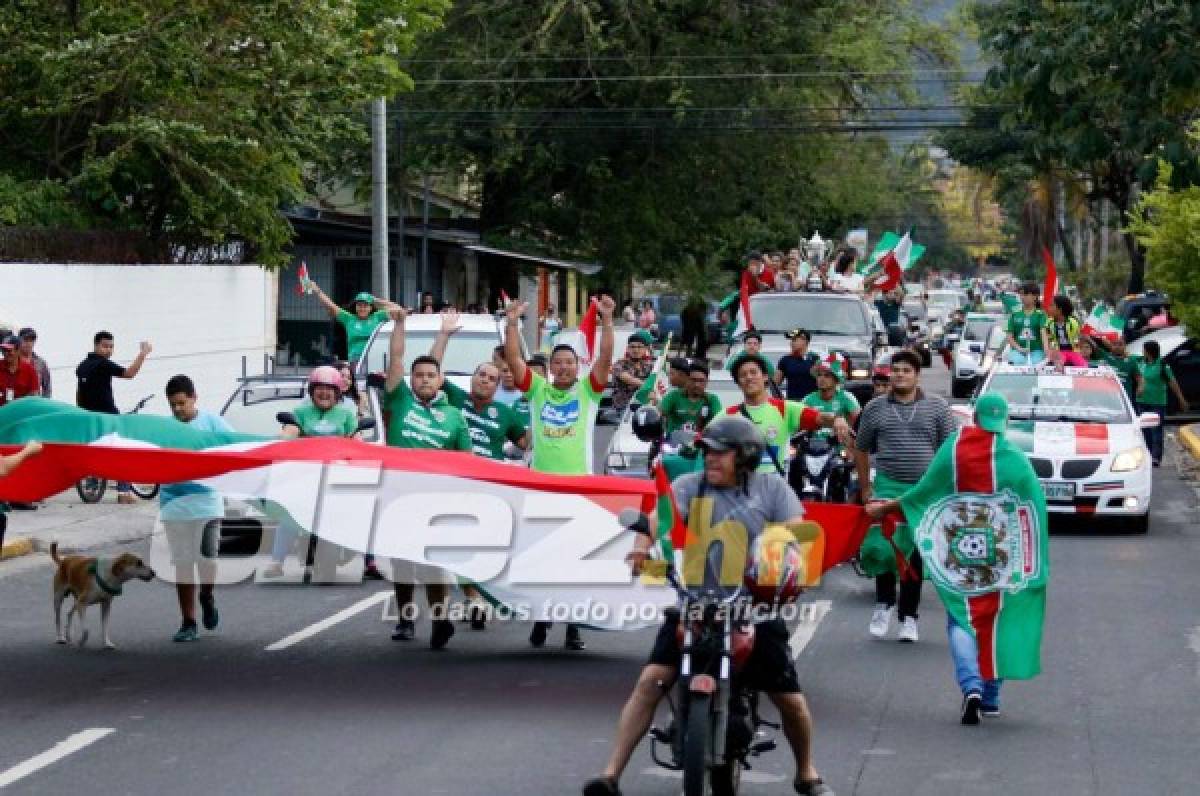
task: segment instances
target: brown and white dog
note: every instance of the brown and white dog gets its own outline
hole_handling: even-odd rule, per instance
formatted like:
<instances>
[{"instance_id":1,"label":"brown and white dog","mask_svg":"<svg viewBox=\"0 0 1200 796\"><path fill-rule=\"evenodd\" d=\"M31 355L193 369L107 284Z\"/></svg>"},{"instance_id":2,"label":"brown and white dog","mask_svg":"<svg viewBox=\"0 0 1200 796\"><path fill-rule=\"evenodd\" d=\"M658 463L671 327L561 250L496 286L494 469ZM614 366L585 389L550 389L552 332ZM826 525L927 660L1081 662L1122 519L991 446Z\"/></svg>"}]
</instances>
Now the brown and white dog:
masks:
<instances>
[{"instance_id":1,"label":"brown and white dog","mask_svg":"<svg viewBox=\"0 0 1200 796\"><path fill-rule=\"evenodd\" d=\"M71 626L74 615L78 615L81 629L80 647L86 644L89 635L84 622L86 606L99 603L101 608L103 642L106 649L116 649L108 634L108 622L113 598L121 594L125 583L135 578L149 582L155 578L155 572L134 554L124 553L112 558L100 558L70 555L63 557L58 556L57 543L51 543L50 554L57 566L53 581L53 598L57 643L66 644L71 641ZM74 596L75 601L67 617L65 633L61 621L62 604L68 594Z\"/></svg>"}]
</instances>

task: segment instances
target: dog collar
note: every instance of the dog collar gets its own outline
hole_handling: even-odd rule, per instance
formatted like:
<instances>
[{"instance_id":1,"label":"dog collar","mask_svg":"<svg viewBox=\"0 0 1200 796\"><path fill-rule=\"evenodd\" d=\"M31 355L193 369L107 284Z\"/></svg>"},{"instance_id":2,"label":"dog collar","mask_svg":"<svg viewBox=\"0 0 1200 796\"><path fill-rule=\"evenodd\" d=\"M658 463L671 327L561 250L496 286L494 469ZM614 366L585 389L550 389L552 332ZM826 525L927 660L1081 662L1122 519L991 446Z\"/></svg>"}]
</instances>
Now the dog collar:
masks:
<instances>
[{"instance_id":1,"label":"dog collar","mask_svg":"<svg viewBox=\"0 0 1200 796\"><path fill-rule=\"evenodd\" d=\"M100 589L111 596L119 596L122 592L122 587L118 585L114 587L106 583L100 575L100 564L104 559L98 559L90 564L87 570L88 574L92 575Z\"/></svg>"}]
</instances>

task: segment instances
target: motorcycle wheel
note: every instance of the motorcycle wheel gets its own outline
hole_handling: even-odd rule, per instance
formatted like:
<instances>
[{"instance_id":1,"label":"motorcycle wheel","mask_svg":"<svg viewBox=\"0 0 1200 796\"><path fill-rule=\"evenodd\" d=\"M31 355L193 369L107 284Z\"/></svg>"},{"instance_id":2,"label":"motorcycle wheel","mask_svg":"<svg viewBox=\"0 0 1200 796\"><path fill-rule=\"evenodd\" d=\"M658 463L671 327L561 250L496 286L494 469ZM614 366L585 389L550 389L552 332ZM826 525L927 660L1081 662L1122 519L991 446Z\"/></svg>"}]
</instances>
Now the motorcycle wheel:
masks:
<instances>
[{"instance_id":1,"label":"motorcycle wheel","mask_svg":"<svg viewBox=\"0 0 1200 796\"><path fill-rule=\"evenodd\" d=\"M93 476L88 476L79 480L76 484L76 489L80 498L84 503L91 504L97 503L102 499L107 487L107 480Z\"/></svg>"},{"instance_id":2,"label":"motorcycle wheel","mask_svg":"<svg viewBox=\"0 0 1200 796\"><path fill-rule=\"evenodd\" d=\"M133 493L139 498L143 500L152 500L159 495L160 485L156 484L142 484L132 483L130 486Z\"/></svg>"},{"instance_id":3,"label":"motorcycle wheel","mask_svg":"<svg viewBox=\"0 0 1200 796\"><path fill-rule=\"evenodd\" d=\"M685 735L683 741L683 796L708 796L707 785L712 730L711 695L705 694L694 694L690 697Z\"/></svg>"},{"instance_id":4,"label":"motorcycle wheel","mask_svg":"<svg viewBox=\"0 0 1200 796\"><path fill-rule=\"evenodd\" d=\"M741 770L742 766L737 760L726 764L714 767L711 776L711 796L737 796L740 785Z\"/></svg>"}]
</instances>

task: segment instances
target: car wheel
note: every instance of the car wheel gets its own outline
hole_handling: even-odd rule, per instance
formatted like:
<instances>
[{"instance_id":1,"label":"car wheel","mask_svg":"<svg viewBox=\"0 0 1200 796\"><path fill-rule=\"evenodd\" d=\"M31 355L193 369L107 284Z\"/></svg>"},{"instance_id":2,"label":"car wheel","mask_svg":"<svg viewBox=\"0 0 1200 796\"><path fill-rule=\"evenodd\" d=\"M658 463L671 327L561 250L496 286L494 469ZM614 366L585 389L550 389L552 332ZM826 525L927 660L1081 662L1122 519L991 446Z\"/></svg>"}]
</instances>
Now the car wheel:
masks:
<instances>
[{"instance_id":1,"label":"car wheel","mask_svg":"<svg viewBox=\"0 0 1200 796\"><path fill-rule=\"evenodd\" d=\"M1149 529L1150 513L1146 512L1145 514L1135 517L1128 526L1130 533L1140 535L1147 534Z\"/></svg>"}]
</instances>

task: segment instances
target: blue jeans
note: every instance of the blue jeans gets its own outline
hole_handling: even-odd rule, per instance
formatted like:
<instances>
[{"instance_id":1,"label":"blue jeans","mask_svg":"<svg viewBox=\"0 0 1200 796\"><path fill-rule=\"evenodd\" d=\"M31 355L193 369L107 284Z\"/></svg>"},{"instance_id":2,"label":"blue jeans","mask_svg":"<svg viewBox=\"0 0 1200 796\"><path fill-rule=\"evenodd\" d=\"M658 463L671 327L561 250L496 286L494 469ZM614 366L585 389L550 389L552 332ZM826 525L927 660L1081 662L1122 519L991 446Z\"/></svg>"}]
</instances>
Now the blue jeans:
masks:
<instances>
[{"instance_id":1,"label":"blue jeans","mask_svg":"<svg viewBox=\"0 0 1200 796\"><path fill-rule=\"evenodd\" d=\"M1143 433L1153 461L1158 463L1163 459L1164 439L1164 426L1167 406L1147 404L1139 402L1136 406L1140 413L1152 412L1159 416L1160 421L1157 427L1143 429Z\"/></svg>"},{"instance_id":2,"label":"blue jeans","mask_svg":"<svg viewBox=\"0 0 1200 796\"><path fill-rule=\"evenodd\" d=\"M1008 359L1010 364L1017 365L1028 365L1032 366L1040 364L1044 361L1045 355L1043 351L1032 351L1027 354L1015 349L1010 349L1008 353Z\"/></svg>"},{"instance_id":3,"label":"blue jeans","mask_svg":"<svg viewBox=\"0 0 1200 796\"><path fill-rule=\"evenodd\" d=\"M952 617L947 615L947 629L950 649L954 663L956 677L964 695L973 692L981 693L983 705L989 707L998 707L1002 680L983 680L980 674L978 664L978 648L974 637L965 629L956 623Z\"/></svg>"}]
</instances>

